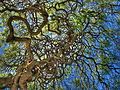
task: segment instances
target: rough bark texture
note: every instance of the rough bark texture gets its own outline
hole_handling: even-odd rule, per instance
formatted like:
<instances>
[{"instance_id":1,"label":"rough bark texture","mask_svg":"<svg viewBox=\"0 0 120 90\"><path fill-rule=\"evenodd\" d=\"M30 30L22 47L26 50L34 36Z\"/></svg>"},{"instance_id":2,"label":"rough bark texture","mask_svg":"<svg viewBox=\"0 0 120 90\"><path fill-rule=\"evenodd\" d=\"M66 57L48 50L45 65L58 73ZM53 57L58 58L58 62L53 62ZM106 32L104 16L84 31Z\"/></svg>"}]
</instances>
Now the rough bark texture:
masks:
<instances>
[{"instance_id":1,"label":"rough bark texture","mask_svg":"<svg viewBox=\"0 0 120 90\"><path fill-rule=\"evenodd\" d=\"M14 36L14 29L12 25L12 22L15 20L19 20L23 21L26 25L28 30L28 34L29 32L30 36L37 35L41 32L42 28L47 24L48 20L47 17L48 19L48 15L46 11L41 6L39 7L38 5L34 5L30 7L25 9L26 10L22 10L24 11L28 10L26 11L32 10L38 12L40 12L42 17L43 17L43 21L36 32L33 32L27 20L24 18L17 16L11 16L8 20L7 24L10 30L10 34L8 36L6 41L9 42L14 42L12 41L21 42L25 42L25 47L27 50L28 56L25 62L25 63L22 64L18 67L17 72L12 81L13 81L13 86L12 84L11 90L17 90L19 86L21 90L27 90L27 82L31 81L32 79L32 74L33 76L32 69L33 69L35 65L31 49L31 38L27 38L23 37L24 38ZM3 82L4 84L6 83L4 82Z\"/></svg>"},{"instance_id":2,"label":"rough bark texture","mask_svg":"<svg viewBox=\"0 0 120 90\"><path fill-rule=\"evenodd\" d=\"M14 34L14 29L12 23L13 21L20 20L24 22L27 27L28 31L28 32L30 35L30 37L34 36L32 35L37 35L41 32L43 27L48 23L48 15L45 9L40 6L36 4L37 5L34 5L30 7L23 10L19 10L16 12L20 12L31 11L40 12L42 17L43 17L43 21L39 27L36 32L32 31L28 22L25 18L18 16L11 16L8 20L7 24L9 28L10 32L7 38L6 42L14 42L12 41L19 42L23 42L25 43L25 47L27 50L28 55L27 58L23 64L19 65L18 69L17 70L16 74L13 78L11 83L14 85L10 86L11 90L16 90L20 87L21 90L27 90L27 83L31 81L32 81L32 77L34 76L36 78L41 77L45 79L53 79L57 77L58 72L57 68L59 63L60 64L67 63L65 62L60 59L60 56L58 56L59 58L57 58L53 57L48 59L50 60L42 60L38 62L39 61L34 61L33 55L31 49L31 39L32 38L21 37L23 38L19 37L16 37ZM68 32L68 42L70 43L65 44L65 49L60 51L60 55L62 54L63 55L65 51L67 51L71 45L74 41L76 37L73 35L73 31L71 30L72 31ZM4 82L3 82L4 84L6 83Z\"/></svg>"}]
</instances>

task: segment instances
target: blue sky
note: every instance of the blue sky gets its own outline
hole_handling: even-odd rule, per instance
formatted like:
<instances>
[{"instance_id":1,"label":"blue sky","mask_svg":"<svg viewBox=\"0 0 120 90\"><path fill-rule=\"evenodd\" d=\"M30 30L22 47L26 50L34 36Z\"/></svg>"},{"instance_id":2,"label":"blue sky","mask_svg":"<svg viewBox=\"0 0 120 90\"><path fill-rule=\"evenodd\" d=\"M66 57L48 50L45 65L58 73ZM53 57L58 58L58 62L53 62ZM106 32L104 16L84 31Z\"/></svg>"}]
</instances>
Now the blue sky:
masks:
<instances>
[{"instance_id":1,"label":"blue sky","mask_svg":"<svg viewBox=\"0 0 120 90\"><path fill-rule=\"evenodd\" d=\"M114 19L112 21L108 23L104 23L104 25L108 28L109 26L109 28L117 31L118 33L120 31L120 27L115 20L114 21L115 16L111 14L110 16L109 14L107 18L108 20L111 19L109 20ZM68 85L68 88L72 90L74 90L71 88L73 88L76 90L78 89L76 89L70 84L72 83L72 79L75 78L76 78L74 71L75 73L75 69L73 69L72 72L72 74L70 75L71 76L61 82L63 83L61 84L66 85L64 84ZM115 45L113 45L111 49L111 52L116 53L119 58L120 56L120 50L117 50ZM4 47L0 47L0 55L4 53L3 52ZM2 29L4 28L0 26L0 31L4 30ZM115 37L119 39L117 40L120 40L120 37L120 36L117 36ZM0 20L0 24L2 22L1 18ZM119 41L118 41L118 45L119 43L120 41ZM67 87L65 87L66 89L67 90ZM119 6L118 9L120 8ZM67 83L66 84L66 82L67 82ZM102 89L101 88L101 90L102 90Z\"/></svg>"}]
</instances>

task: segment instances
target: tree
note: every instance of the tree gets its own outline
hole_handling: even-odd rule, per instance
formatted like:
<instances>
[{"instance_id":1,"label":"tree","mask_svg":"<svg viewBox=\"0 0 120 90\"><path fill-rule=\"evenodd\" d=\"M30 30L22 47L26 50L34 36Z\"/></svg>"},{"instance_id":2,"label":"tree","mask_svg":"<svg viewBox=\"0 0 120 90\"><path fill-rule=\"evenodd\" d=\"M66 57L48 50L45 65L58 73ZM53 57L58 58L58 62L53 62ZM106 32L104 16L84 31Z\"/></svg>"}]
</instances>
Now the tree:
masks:
<instances>
[{"instance_id":1,"label":"tree","mask_svg":"<svg viewBox=\"0 0 120 90\"><path fill-rule=\"evenodd\" d=\"M80 0L32 0L20 0L16 1L10 0L11 1L5 0L1 0L0 3L1 8L0 9L0 25L1 33L0 40L1 38L0 45L1 47L5 47L4 50L4 54L1 55L0 65L1 69L1 75L5 72L5 77L1 76L0 81L4 81L9 78L8 73L12 73L11 79L9 85L5 82L0 82L2 84L2 88L9 86L12 90L16 90L20 87L22 90L26 90L31 86L37 89L58 89L62 86L61 82L65 80L68 76L73 82L75 87L81 89L99 89L100 87L103 89L109 89L117 88L113 85L120 87L119 79L117 85L114 78L120 74L119 70L120 68L119 63L119 59L120 55L119 54L120 50L119 45L119 21L119 1L109 0L108 2L104 1ZM67 86L63 86L62 88L69 88L66 83L63 84ZM75 77L71 77L72 74Z\"/></svg>"}]
</instances>

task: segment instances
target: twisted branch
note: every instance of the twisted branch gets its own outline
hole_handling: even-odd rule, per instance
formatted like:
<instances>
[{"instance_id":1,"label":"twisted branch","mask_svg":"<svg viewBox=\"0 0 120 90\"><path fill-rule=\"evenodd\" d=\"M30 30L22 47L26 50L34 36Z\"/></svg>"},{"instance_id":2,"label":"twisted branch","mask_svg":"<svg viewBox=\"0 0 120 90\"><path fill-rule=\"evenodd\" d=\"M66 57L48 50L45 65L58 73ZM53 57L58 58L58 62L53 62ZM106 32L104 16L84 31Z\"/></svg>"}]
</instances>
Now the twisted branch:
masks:
<instances>
[{"instance_id":1,"label":"twisted branch","mask_svg":"<svg viewBox=\"0 0 120 90\"><path fill-rule=\"evenodd\" d=\"M14 20L19 20L23 21L26 25L28 30L28 34L29 32L30 36L37 35L41 32L43 27L47 24L48 20L48 15L46 11L42 7L38 8L40 7L36 7L37 5L33 6L28 8L28 10L37 11L35 12L40 12L42 17L43 17L43 21L42 24L41 24L36 32L33 32L28 22L25 18L18 16L11 16L8 20L7 24L9 28L10 32L7 38L6 42L14 42L12 41L19 42L25 42L25 48L27 49L28 55L28 59L27 59L25 64L24 65L20 65L20 67L18 69L16 74L14 78L13 84L11 89L13 90L17 90L17 89L19 85L22 90L27 90L27 82L33 80L31 79L32 77L32 71L33 67L37 64L33 63L33 60L34 62L32 53L31 49L31 45L30 47L31 43L31 38L25 38L27 37L20 38L22 37L16 37L14 34L14 29L12 23ZM31 64L32 64L32 66L28 66Z\"/></svg>"}]
</instances>

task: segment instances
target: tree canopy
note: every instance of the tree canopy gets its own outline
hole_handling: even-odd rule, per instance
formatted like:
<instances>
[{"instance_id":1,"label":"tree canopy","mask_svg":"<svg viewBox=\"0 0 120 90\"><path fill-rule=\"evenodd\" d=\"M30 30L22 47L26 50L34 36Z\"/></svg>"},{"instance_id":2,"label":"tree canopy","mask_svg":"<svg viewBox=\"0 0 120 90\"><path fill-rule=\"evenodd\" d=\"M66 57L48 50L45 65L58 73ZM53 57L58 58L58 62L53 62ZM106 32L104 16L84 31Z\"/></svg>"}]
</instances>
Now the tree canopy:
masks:
<instances>
[{"instance_id":1,"label":"tree canopy","mask_svg":"<svg viewBox=\"0 0 120 90\"><path fill-rule=\"evenodd\" d=\"M63 0L0 0L0 47L1 51L0 60L0 88L2 89L8 87L14 90L21 88L21 90L54 90L69 90L69 88L77 89L82 90L89 90L91 89L96 90L107 89L118 90L120 87L120 40L120 2L116 0ZM71 86L68 86L70 82Z\"/></svg>"}]
</instances>

